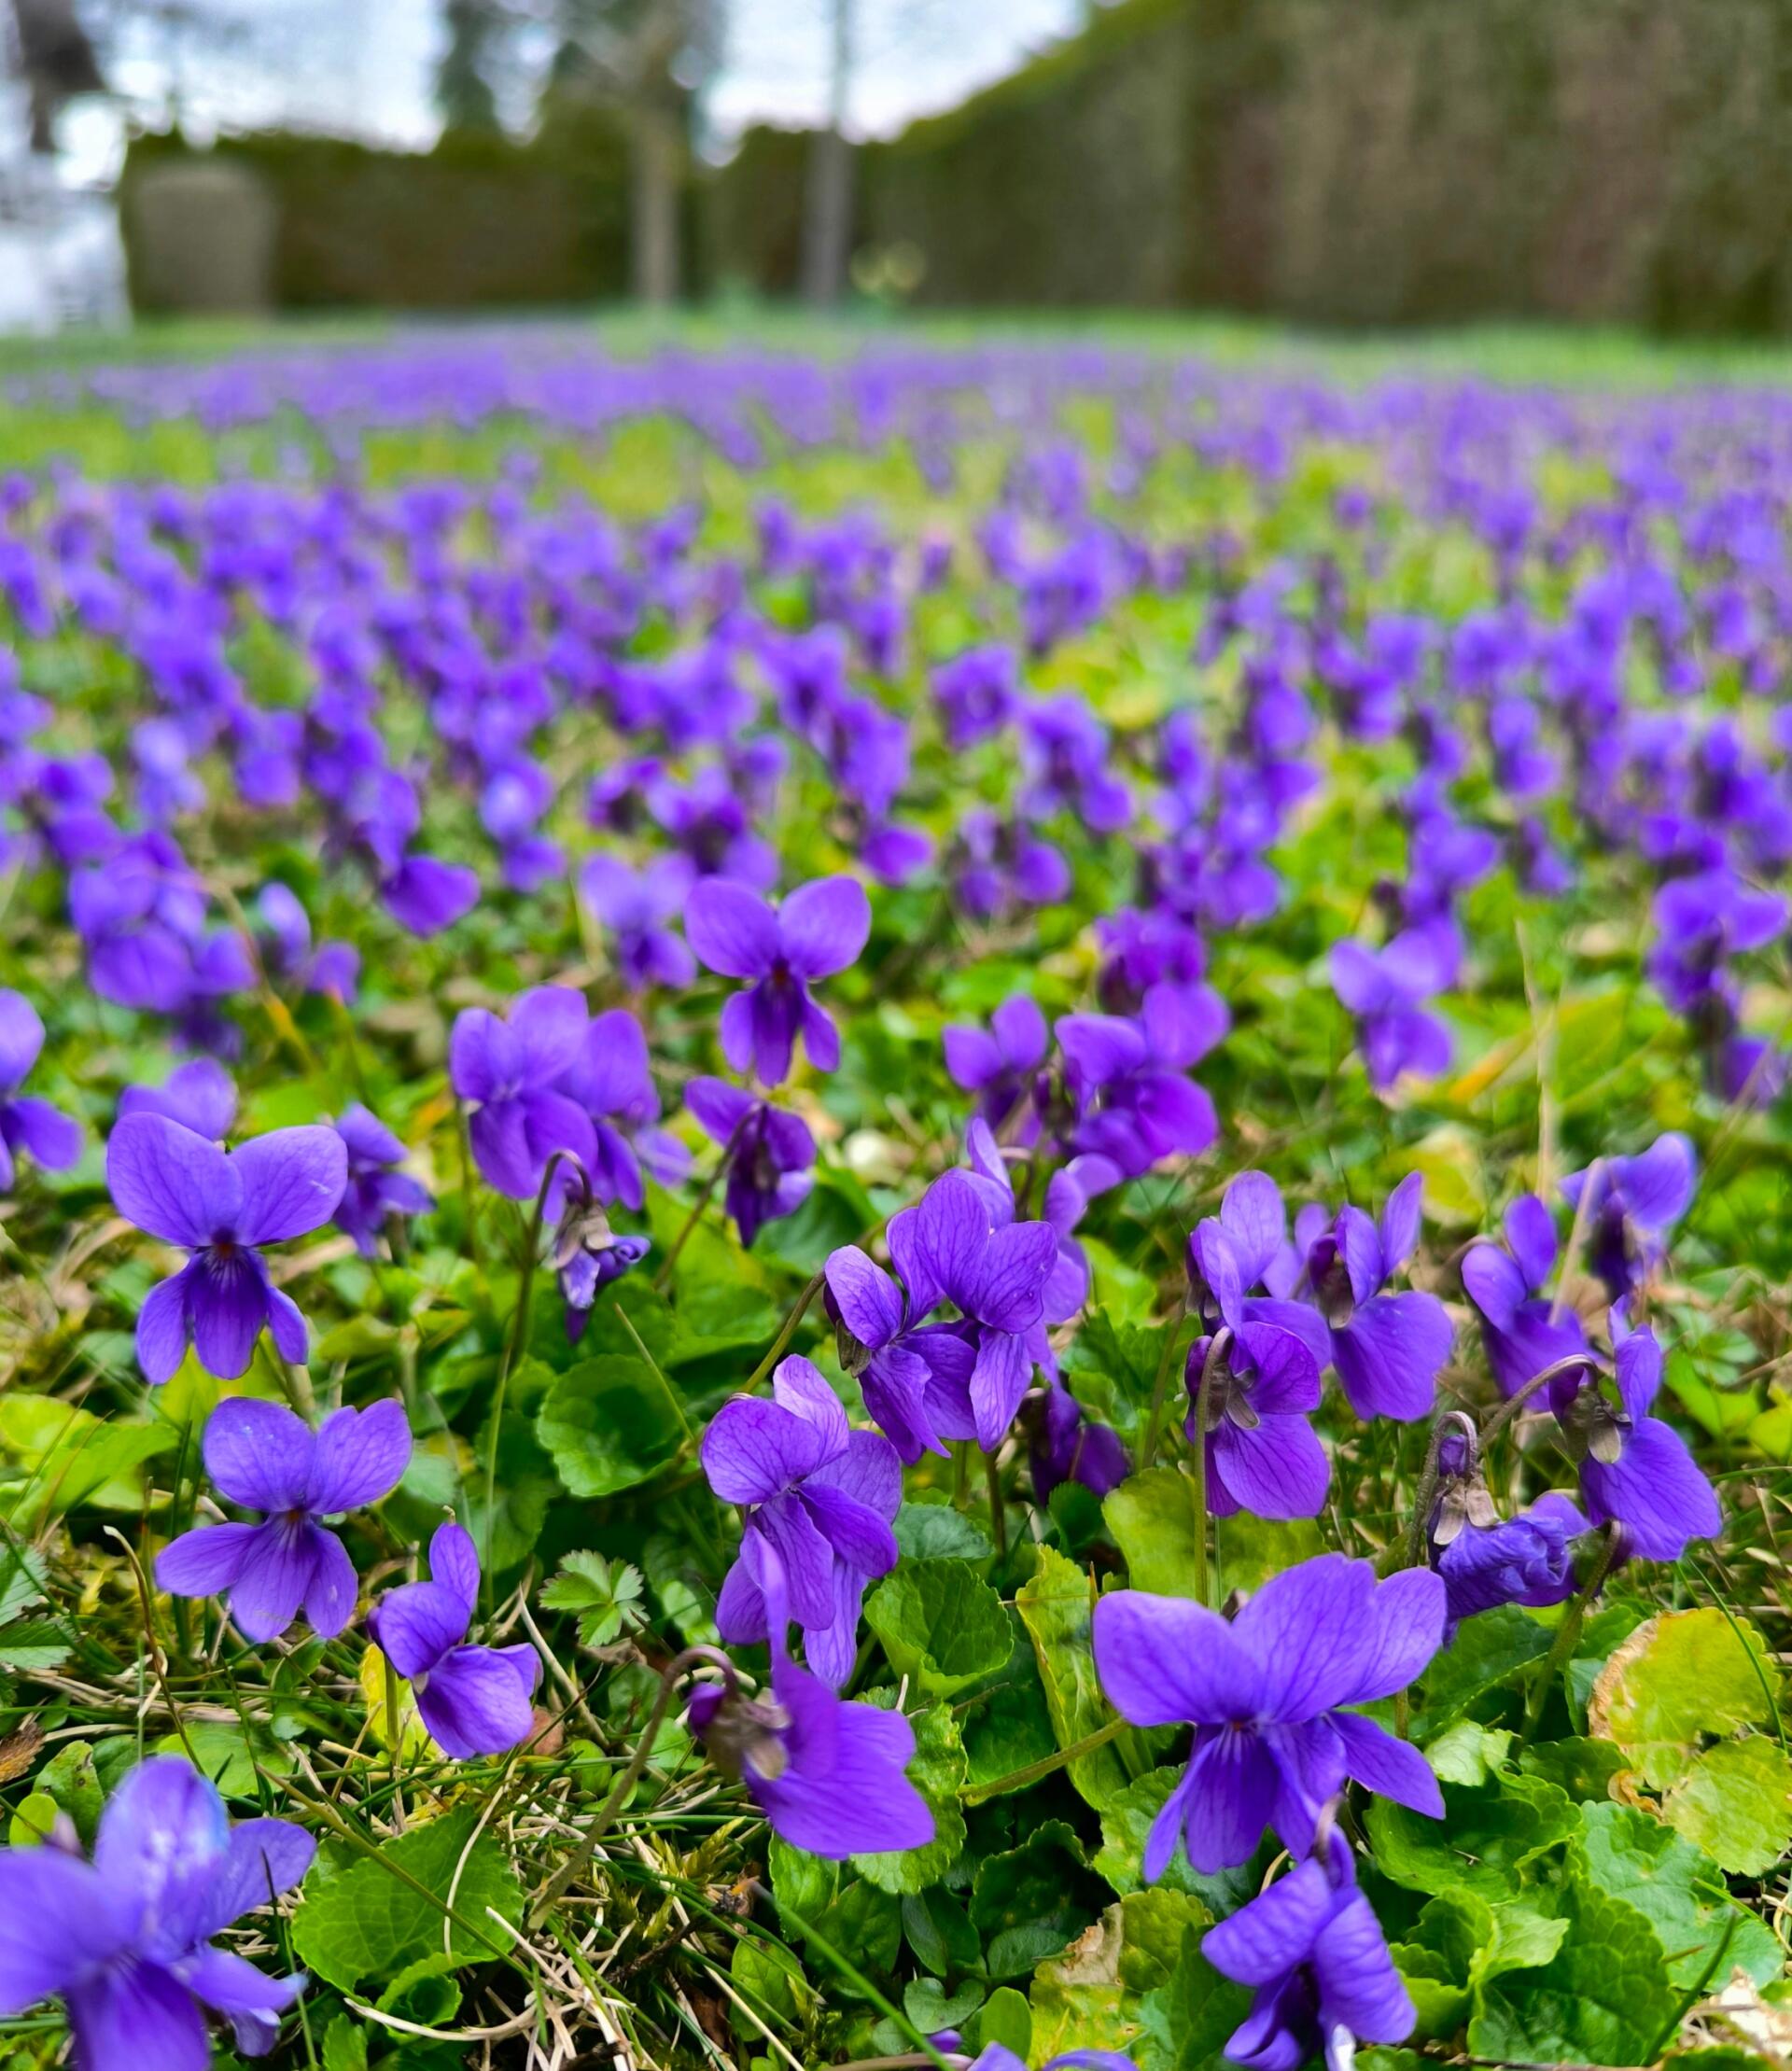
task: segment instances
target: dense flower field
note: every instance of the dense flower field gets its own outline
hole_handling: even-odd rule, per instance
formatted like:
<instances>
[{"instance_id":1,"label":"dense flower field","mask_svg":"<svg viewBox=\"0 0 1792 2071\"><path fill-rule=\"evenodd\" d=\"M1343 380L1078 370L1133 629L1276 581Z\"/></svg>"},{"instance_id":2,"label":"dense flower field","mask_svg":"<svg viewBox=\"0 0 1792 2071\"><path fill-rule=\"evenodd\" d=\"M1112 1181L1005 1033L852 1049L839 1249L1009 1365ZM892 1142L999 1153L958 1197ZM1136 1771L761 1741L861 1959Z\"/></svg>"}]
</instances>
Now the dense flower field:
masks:
<instances>
[{"instance_id":1,"label":"dense flower field","mask_svg":"<svg viewBox=\"0 0 1792 2071\"><path fill-rule=\"evenodd\" d=\"M1605 394L1231 371L1082 345L609 358L552 333L124 369L17 385L0 419L0 2060L168 2071L261 2055L309 2066L1197 2066L1785 2063L1792 1763L1785 1749L1792 1243L1787 862L1792 860L1792 401L1742 389Z\"/></svg>"}]
</instances>

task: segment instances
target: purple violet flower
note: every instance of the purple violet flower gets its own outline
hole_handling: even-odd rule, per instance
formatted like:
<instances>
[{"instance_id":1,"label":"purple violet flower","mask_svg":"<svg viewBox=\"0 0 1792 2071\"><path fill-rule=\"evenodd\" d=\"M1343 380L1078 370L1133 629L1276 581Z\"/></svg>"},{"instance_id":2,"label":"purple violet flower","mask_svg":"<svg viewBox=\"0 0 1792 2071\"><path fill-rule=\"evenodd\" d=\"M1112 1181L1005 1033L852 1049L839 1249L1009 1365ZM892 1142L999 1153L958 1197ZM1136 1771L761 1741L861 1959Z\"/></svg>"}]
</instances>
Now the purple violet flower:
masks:
<instances>
[{"instance_id":1,"label":"purple violet flower","mask_svg":"<svg viewBox=\"0 0 1792 2071\"><path fill-rule=\"evenodd\" d=\"M1503 1392L1509 1397L1547 1366L1588 1350L1578 1314L1542 1296L1557 1263L1558 1246L1554 1226L1546 1205L1535 1196L1524 1194L1510 1203L1504 1220L1506 1250L1488 1240L1476 1241L1463 1256L1461 1270L1464 1287L1482 1318L1482 1335L1492 1373Z\"/></svg>"},{"instance_id":2,"label":"purple violet flower","mask_svg":"<svg viewBox=\"0 0 1792 2071\"><path fill-rule=\"evenodd\" d=\"M304 1975L273 1979L213 1939L240 1918L297 1886L310 1868L317 1844L301 1827L265 1817L231 1826L217 1787L178 1756L147 1759L129 1771L103 1809L91 1864L57 1842L0 1850L0 2018L11 2018L55 1995L66 2003L78 2071L202 2071L210 2056L205 2010L224 2015L243 2055L263 2056L274 2046L280 2016L305 1987Z\"/></svg>"},{"instance_id":3,"label":"purple violet flower","mask_svg":"<svg viewBox=\"0 0 1792 2071\"><path fill-rule=\"evenodd\" d=\"M1257 2071L1296 2071L1323 2056L1327 2071L1351 2071L1357 2042L1397 2044L1411 2035L1418 2016L1391 1956L1379 1923L1356 1883L1353 1860L1343 1836L1333 1833L1322 1849L1205 1934L1200 1952L1220 1974L1255 1990L1251 2013L1224 2046L1226 2060Z\"/></svg>"},{"instance_id":4,"label":"purple violet flower","mask_svg":"<svg viewBox=\"0 0 1792 2071\"><path fill-rule=\"evenodd\" d=\"M0 1193L13 1185L16 1154L23 1150L48 1169L58 1170L72 1167L81 1154L82 1130L77 1123L44 1099L17 1093L41 1053L46 1035L43 1023L30 1002L17 991L0 989Z\"/></svg>"},{"instance_id":5,"label":"purple violet flower","mask_svg":"<svg viewBox=\"0 0 1792 2071\"><path fill-rule=\"evenodd\" d=\"M1424 1010L1423 1002L1452 982L1453 967L1435 928L1408 928L1378 951L1351 939L1334 945L1330 960L1332 982L1338 999L1356 1019L1358 1041L1371 1084L1379 1092L1391 1088L1405 1071L1433 1077L1448 1070L1453 1050L1449 1031L1435 1015Z\"/></svg>"},{"instance_id":6,"label":"purple violet flower","mask_svg":"<svg viewBox=\"0 0 1792 2071\"><path fill-rule=\"evenodd\" d=\"M988 1185L962 1171L952 1169L931 1183L917 1206L901 1210L890 1221L886 1234L891 1260L906 1292L909 1313L918 1320L949 1300L959 1309L972 1359L943 1365L935 1360L926 1402L938 1432L949 1438L975 1438L984 1452L994 1452L1005 1438L1030 1379L1050 1283L1058 1264L1058 1234L1048 1222L999 1221ZM885 1280L885 1322L892 1292Z\"/></svg>"},{"instance_id":7,"label":"purple violet flower","mask_svg":"<svg viewBox=\"0 0 1792 2071\"><path fill-rule=\"evenodd\" d=\"M1615 1301L1622 1301L1665 1257L1667 1237L1691 1203L1697 1178L1697 1154L1689 1139L1680 1132L1667 1132L1637 1155L1606 1158L1562 1180L1561 1194L1579 1213L1583 1190L1590 1184L1593 1194L1586 1208L1589 1258Z\"/></svg>"},{"instance_id":8,"label":"purple violet flower","mask_svg":"<svg viewBox=\"0 0 1792 2071\"><path fill-rule=\"evenodd\" d=\"M341 1137L326 1126L278 1129L227 1152L164 1115L138 1112L120 1119L106 1146L106 1180L119 1213L147 1234L190 1252L188 1266L152 1289L137 1317L136 1350L145 1378L154 1385L167 1381L179 1367L190 1341L208 1373L231 1380L245 1372L264 1324L282 1358L302 1364L309 1347L305 1321L293 1300L273 1284L259 1247L309 1234L332 1218L347 1181L347 1153Z\"/></svg>"},{"instance_id":9,"label":"purple violet flower","mask_svg":"<svg viewBox=\"0 0 1792 2071\"><path fill-rule=\"evenodd\" d=\"M559 1090L571 1098L587 1114L594 1136L586 1161L590 1190L595 1197L639 1212L645 1202L643 1168L662 1185L674 1185L687 1175L692 1158L686 1144L659 1126L660 1100L653 1084L646 1035L633 1012L618 1007L592 1018L574 1062L559 1082Z\"/></svg>"},{"instance_id":10,"label":"purple violet flower","mask_svg":"<svg viewBox=\"0 0 1792 2071\"><path fill-rule=\"evenodd\" d=\"M631 992L640 993L656 985L680 988L690 983L697 967L690 948L667 924L682 913L694 875L689 861L678 855L655 858L637 870L615 856L599 854L590 857L580 870L580 892L589 909L614 934L614 964Z\"/></svg>"},{"instance_id":11,"label":"purple violet flower","mask_svg":"<svg viewBox=\"0 0 1792 2071\"><path fill-rule=\"evenodd\" d=\"M1146 1882L1163 1876L1182 1838L1194 1868L1208 1874L1246 1862L1268 1825L1295 1854L1312 1847L1321 1807L1351 1776L1374 1792L1435 1818L1444 1812L1436 1779L1418 1750L1349 1707L1390 1696L1409 1685L1438 1651L1446 1616L1446 1585L1427 1569L1407 1569L1377 1584L1371 1563L1324 1554L1281 1572L1250 1598L1232 1622L1192 1602L1127 1590L1102 1596L1092 1614L1095 1662L1106 1697L1131 1724L1143 1727L1192 1723L1197 1730L1187 1771L1153 1823L1142 1858Z\"/></svg>"},{"instance_id":12,"label":"purple violet flower","mask_svg":"<svg viewBox=\"0 0 1792 2071\"><path fill-rule=\"evenodd\" d=\"M553 1261L565 1307L567 1340L576 1343L582 1337L599 1290L640 1264L651 1250L651 1240L645 1235L612 1231L605 1205L593 1194L587 1176L574 1168L554 1236Z\"/></svg>"},{"instance_id":13,"label":"purple violet flower","mask_svg":"<svg viewBox=\"0 0 1792 2071\"><path fill-rule=\"evenodd\" d=\"M819 1677L795 1665L787 1649L788 1613L781 1570L766 1541L755 1538L752 1554L759 1570L751 1578L764 1601L772 1650L772 1686L768 1695L753 1700L721 1684L701 1684L691 1696L688 1727L723 1773L742 1780L777 1836L794 1847L826 1860L926 1846L935 1835L933 1813L903 1771L916 1752L913 1728L900 1712L840 1700Z\"/></svg>"},{"instance_id":14,"label":"purple violet flower","mask_svg":"<svg viewBox=\"0 0 1792 2071\"><path fill-rule=\"evenodd\" d=\"M214 1486L233 1503L264 1514L261 1524L229 1523L194 1528L171 1542L156 1559L157 1584L173 1596L201 1597L228 1592L230 1615L246 1639L262 1644L285 1631L302 1607L315 1633L335 1638L354 1618L357 1588L357 1574L340 1539L319 1520L380 1502L399 1484L410 1459L413 1442L401 1403L394 1400L336 1410L314 1434L294 1412L281 1405L250 1398L231 1398L219 1404L205 1424L202 1455Z\"/></svg>"},{"instance_id":15,"label":"purple violet flower","mask_svg":"<svg viewBox=\"0 0 1792 2071\"><path fill-rule=\"evenodd\" d=\"M723 877L706 877L692 889L684 912L689 945L706 967L724 976L754 981L748 990L732 995L721 1012L721 1047L732 1068L741 1072L752 1070L765 1085L777 1085L788 1075L798 1033L816 1070L832 1072L839 1063L839 1036L833 1021L810 995L809 983L847 969L862 952L871 928L870 905L862 887L850 876L833 876L804 884L777 908L741 883Z\"/></svg>"},{"instance_id":16,"label":"purple violet flower","mask_svg":"<svg viewBox=\"0 0 1792 2071\"><path fill-rule=\"evenodd\" d=\"M1059 1379L1052 1378L1045 1389L1027 1394L1018 1412L1029 1441L1030 1474L1035 1502L1046 1504L1057 1487L1075 1481L1102 1499L1131 1473L1131 1462L1118 1434L1108 1425L1094 1420Z\"/></svg>"},{"instance_id":17,"label":"purple violet flower","mask_svg":"<svg viewBox=\"0 0 1792 2071\"><path fill-rule=\"evenodd\" d=\"M1184 1373L1191 1406L1185 1434L1205 1447L1210 1509L1223 1517L1243 1509L1261 1517L1281 1519L1317 1516L1323 1510L1331 1477L1331 1461L1308 1420L1322 1399L1319 1362L1302 1336L1269 1321L1254 1320L1245 1294L1245 1267L1260 1264L1253 1254L1242 1259L1224 1221L1209 1217L1188 1240L1188 1273L1198 1294L1206 1332L1189 1350ZM1238 1198L1237 1181L1226 1198Z\"/></svg>"},{"instance_id":18,"label":"purple violet flower","mask_svg":"<svg viewBox=\"0 0 1792 2071\"><path fill-rule=\"evenodd\" d=\"M1107 1157L1125 1179L1140 1177L1165 1156L1197 1156L1211 1147L1219 1133L1217 1117L1210 1095L1184 1073L1226 1033L1224 1006L1215 1015L1203 1012L1182 987L1162 985L1150 988L1139 1020L1105 1015L1078 1014L1060 1018L1055 1027L1079 1113L1071 1140L1076 1150Z\"/></svg>"},{"instance_id":19,"label":"purple violet flower","mask_svg":"<svg viewBox=\"0 0 1792 2071\"><path fill-rule=\"evenodd\" d=\"M1308 1249L1307 1274L1320 1315L1305 1330L1313 1350L1335 1365L1355 1413L1365 1420L1379 1415L1409 1421L1430 1413L1437 1374L1450 1355L1454 1331L1441 1301L1428 1292L1382 1293L1387 1281L1404 1267L1417 1245L1421 1228L1422 1177L1414 1172L1390 1194L1379 1225L1362 1210L1347 1205Z\"/></svg>"},{"instance_id":20,"label":"purple violet flower","mask_svg":"<svg viewBox=\"0 0 1792 2071\"><path fill-rule=\"evenodd\" d=\"M588 1027L588 1010L582 996L567 987L542 985L516 996L504 1020L483 1009L465 1009L455 1019L449 1045L450 1079L459 1098L477 1104L469 1123L472 1150L481 1173L495 1189L515 1199L528 1199L535 1194L554 1151L569 1151L590 1169L596 1160L595 1134L586 1111L558 1084L579 1060ZM556 1176L555 1196L564 1192L564 1163Z\"/></svg>"},{"instance_id":21,"label":"purple violet flower","mask_svg":"<svg viewBox=\"0 0 1792 2071\"><path fill-rule=\"evenodd\" d=\"M1589 1364L1585 1381L1556 1412L1572 1440L1584 1448L1579 1477L1591 1524L1617 1523L1623 1556L1663 1561L1678 1560L1692 1539L1715 1537L1722 1529L1722 1515L1715 1494L1676 1430L1649 1413L1662 1379L1662 1350L1649 1327L1628 1328L1619 1308L1611 1311L1617 1390L1621 1406L1615 1408L1596 1383Z\"/></svg>"},{"instance_id":22,"label":"purple violet flower","mask_svg":"<svg viewBox=\"0 0 1792 2071\"><path fill-rule=\"evenodd\" d=\"M959 1087L976 1093L978 1112L992 1130L1000 1131L1015 1112L1031 1098L1035 1078L1045 1058L1049 1039L1044 1015L1030 996L1017 995L1003 1001L992 1014L988 1031L972 1025L948 1025L942 1033L946 1071ZM1036 1135L1037 1123L1029 1118L1028 1130Z\"/></svg>"},{"instance_id":23,"label":"purple violet flower","mask_svg":"<svg viewBox=\"0 0 1792 2071\"><path fill-rule=\"evenodd\" d=\"M749 1250L763 1224L793 1213L813 1191L816 1145L808 1126L801 1118L717 1077L698 1076L686 1088L686 1106L709 1138L723 1148L727 1164L724 1210L735 1223L742 1245Z\"/></svg>"},{"instance_id":24,"label":"purple violet flower","mask_svg":"<svg viewBox=\"0 0 1792 2071\"><path fill-rule=\"evenodd\" d=\"M1588 1521L1567 1496L1551 1491L1511 1519L1487 1524L1465 1523L1445 1545L1433 1544L1432 1563L1446 1584L1449 1631L1463 1619L1510 1602L1538 1609L1566 1602L1575 1591L1573 1542L1588 1530Z\"/></svg>"},{"instance_id":25,"label":"purple violet flower","mask_svg":"<svg viewBox=\"0 0 1792 2071\"><path fill-rule=\"evenodd\" d=\"M222 1143L234 1123L238 1103L237 1090L228 1072L215 1058L198 1057L178 1066L160 1086L132 1085L121 1091L117 1110L119 1120L132 1113L151 1113L163 1115L208 1140Z\"/></svg>"},{"instance_id":26,"label":"purple violet flower","mask_svg":"<svg viewBox=\"0 0 1792 2071\"><path fill-rule=\"evenodd\" d=\"M404 1143L361 1103L353 1103L333 1125L347 1151L347 1182L335 1213L336 1224L353 1238L362 1258L376 1256L376 1240L391 1215L414 1216L428 1213L435 1203L421 1183L399 1169L407 1154Z\"/></svg>"},{"instance_id":27,"label":"purple violet flower","mask_svg":"<svg viewBox=\"0 0 1792 2071\"><path fill-rule=\"evenodd\" d=\"M804 1357L784 1358L773 1374L774 1400L737 1395L722 1406L705 1433L700 1450L705 1473L718 1500L745 1506L744 1546L722 1585L715 1614L721 1637L732 1645L768 1639L768 1609L756 1578L760 1564L747 1542L763 1541L777 1553L785 1580L791 1615L804 1630L808 1665L833 1689L845 1686L854 1664L864 1586L895 1567L899 1552L891 1528L902 1496L902 1464L891 1443L876 1432L848 1430L845 1410L817 1368Z\"/></svg>"},{"instance_id":28,"label":"purple violet flower","mask_svg":"<svg viewBox=\"0 0 1792 2071\"><path fill-rule=\"evenodd\" d=\"M436 1531L429 1546L430 1581L401 1585L382 1596L368 1614L368 1629L376 1645L413 1690L421 1720L441 1750L455 1760L504 1753L522 1742L532 1730L533 1697L540 1673L540 1658L530 1644L494 1648L464 1643L479 1591L480 1569L473 1539L460 1525L446 1522Z\"/></svg>"}]
</instances>

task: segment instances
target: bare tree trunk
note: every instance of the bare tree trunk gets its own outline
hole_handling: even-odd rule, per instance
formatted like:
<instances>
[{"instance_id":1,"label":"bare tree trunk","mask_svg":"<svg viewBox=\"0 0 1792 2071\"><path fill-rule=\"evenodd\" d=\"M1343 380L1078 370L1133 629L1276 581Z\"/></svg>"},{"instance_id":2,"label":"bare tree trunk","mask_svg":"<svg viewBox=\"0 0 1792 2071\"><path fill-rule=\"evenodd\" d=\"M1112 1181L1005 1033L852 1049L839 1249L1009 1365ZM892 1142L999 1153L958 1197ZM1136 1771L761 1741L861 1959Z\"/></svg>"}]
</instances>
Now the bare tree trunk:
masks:
<instances>
[{"instance_id":1,"label":"bare tree trunk","mask_svg":"<svg viewBox=\"0 0 1792 2071\"><path fill-rule=\"evenodd\" d=\"M829 127L813 138L809 153L805 199L804 285L806 299L817 307L833 307L843 294L850 253L853 201L853 148L846 133L852 65L854 0L831 0L831 58Z\"/></svg>"},{"instance_id":2,"label":"bare tree trunk","mask_svg":"<svg viewBox=\"0 0 1792 2071\"><path fill-rule=\"evenodd\" d=\"M634 294L647 306L664 307L677 301L679 282L679 178L682 163L682 140L676 116L644 97L630 109L629 125L632 158L631 198L631 254Z\"/></svg>"}]
</instances>

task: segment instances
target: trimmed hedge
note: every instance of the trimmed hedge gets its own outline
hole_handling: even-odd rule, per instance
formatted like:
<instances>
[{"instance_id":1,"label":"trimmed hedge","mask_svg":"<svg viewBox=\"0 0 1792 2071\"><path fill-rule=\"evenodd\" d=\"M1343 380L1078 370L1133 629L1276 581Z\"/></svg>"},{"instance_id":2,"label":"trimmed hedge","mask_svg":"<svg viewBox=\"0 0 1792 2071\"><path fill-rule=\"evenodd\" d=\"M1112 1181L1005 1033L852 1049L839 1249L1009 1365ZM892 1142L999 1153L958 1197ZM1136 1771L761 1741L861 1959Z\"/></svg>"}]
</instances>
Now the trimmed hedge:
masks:
<instances>
[{"instance_id":1,"label":"trimmed hedge","mask_svg":"<svg viewBox=\"0 0 1792 2071\"><path fill-rule=\"evenodd\" d=\"M596 116L558 122L527 146L480 132L450 132L427 153L401 153L326 137L273 133L222 139L209 153L193 153L177 134L140 136L130 146L119 194L133 304L143 312L169 308L157 290L166 273L143 247L144 230L132 204L133 189L149 168L176 161L240 164L255 172L276 205L278 221L271 288L276 307L301 309L351 306L456 308L580 301L625 294L628 277L626 148L614 125Z\"/></svg>"},{"instance_id":2,"label":"trimmed hedge","mask_svg":"<svg viewBox=\"0 0 1792 2071\"><path fill-rule=\"evenodd\" d=\"M1393 325L1531 316L1735 332L1792 330L1792 0L1119 0L1083 34L954 110L861 153L859 243L917 245L927 264L917 300L935 306L1099 304L1225 308L1333 324ZM748 149L717 177L718 266L774 292L791 283L730 227L782 218L802 156L786 138L773 153Z\"/></svg>"}]
</instances>

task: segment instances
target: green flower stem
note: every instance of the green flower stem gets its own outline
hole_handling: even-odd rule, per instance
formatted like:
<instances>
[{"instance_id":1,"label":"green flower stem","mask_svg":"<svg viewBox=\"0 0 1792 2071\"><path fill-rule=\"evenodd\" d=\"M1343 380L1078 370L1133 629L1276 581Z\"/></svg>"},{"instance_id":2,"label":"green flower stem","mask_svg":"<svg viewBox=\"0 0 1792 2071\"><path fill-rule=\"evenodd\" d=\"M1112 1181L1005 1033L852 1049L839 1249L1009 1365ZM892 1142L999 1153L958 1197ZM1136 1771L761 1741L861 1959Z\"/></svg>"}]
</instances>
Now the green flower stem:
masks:
<instances>
[{"instance_id":1,"label":"green flower stem","mask_svg":"<svg viewBox=\"0 0 1792 2071\"><path fill-rule=\"evenodd\" d=\"M500 1363L493 1402L491 1440L488 1448L485 1497L485 1529L482 1585L489 1599L493 1585L493 1552L496 1527L495 1496L502 1419L509 1383L527 1335L533 1286L550 1189L561 1162L580 1163L572 1153L556 1149L547 1160L528 1224L516 1304Z\"/></svg>"},{"instance_id":2,"label":"green flower stem","mask_svg":"<svg viewBox=\"0 0 1792 2071\"><path fill-rule=\"evenodd\" d=\"M998 1562L1005 1562L1008 1552L1008 1531L1001 1476L997 1455L993 1452L985 1454L986 1476Z\"/></svg>"},{"instance_id":3,"label":"green flower stem","mask_svg":"<svg viewBox=\"0 0 1792 2071\"><path fill-rule=\"evenodd\" d=\"M1196 1436L1190 1450L1189 1476L1195 1494L1194 1600L1205 1606L1208 1602L1208 1548L1209 1513L1207 1482L1206 1412L1212 1378L1231 1341L1231 1332L1224 1326L1214 1333L1204 1359L1194 1405L1193 1421Z\"/></svg>"},{"instance_id":4,"label":"green flower stem","mask_svg":"<svg viewBox=\"0 0 1792 2071\"><path fill-rule=\"evenodd\" d=\"M1173 1360L1187 1316L1185 1298L1169 1323L1167 1336L1155 1378L1153 1394L1148 1416L1135 1456L1135 1468L1140 1471L1149 1466L1155 1457Z\"/></svg>"},{"instance_id":5,"label":"green flower stem","mask_svg":"<svg viewBox=\"0 0 1792 2071\"><path fill-rule=\"evenodd\" d=\"M960 1794L960 1802L972 1807L1009 1792L1023 1789L1115 1740L1129 1726L1126 1718L1117 1716L1108 1724L1053 1755L990 1782L979 1784Z\"/></svg>"},{"instance_id":6,"label":"green flower stem","mask_svg":"<svg viewBox=\"0 0 1792 2071\"><path fill-rule=\"evenodd\" d=\"M656 1294L665 1294L682 1250L707 1209L717 1188L728 1169L730 1160L742 1128L752 1112L749 1108L737 1121L684 1222L677 1233L653 1280L652 1286Z\"/></svg>"},{"instance_id":7,"label":"green flower stem","mask_svg":"<svg viewBox=\"0 0 1792 2071\"><path fill-rule=\"evenodd\" d=\"M784 1353L811 1305L825 1284L825 1274L818 1272L805 1285L787 1316L769 1350L744 1385L744 1392L751 1393L768 1378Z\"/></svg>"},{"instance_id":8,"label":"green flower stem","mask_svg":"<svg viewBox=\"0 0 1792 2071\"><path fill-rule=\"evenodd\" d=\"M1585 1583L1568 1606L1550 1649L1541 1664L1532 1685L1519 1738L1519 1751L1528 1745L1535 1731L1554 1679L1572 1656L1580 1635L1588 1608L1609 1574L1617 1557L1620 1528L1616 1521L1607 1525L1594 1564Z\"/></svg>"}]
</instances>

